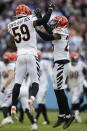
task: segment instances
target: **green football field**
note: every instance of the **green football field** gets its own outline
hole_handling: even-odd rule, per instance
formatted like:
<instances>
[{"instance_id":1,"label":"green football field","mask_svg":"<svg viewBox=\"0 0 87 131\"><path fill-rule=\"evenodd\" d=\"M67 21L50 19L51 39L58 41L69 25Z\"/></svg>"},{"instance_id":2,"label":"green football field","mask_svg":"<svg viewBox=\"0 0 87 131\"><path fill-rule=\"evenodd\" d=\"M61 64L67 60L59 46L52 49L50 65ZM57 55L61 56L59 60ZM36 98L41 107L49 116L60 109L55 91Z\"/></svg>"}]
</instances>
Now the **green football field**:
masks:
<instances>
[{"instance_id":1,"label":"green football field","mask_svg":"<svg viewBox=\"0 0 87 131\"><path fill-rule=\"evenodd\" d=\"M42 125L43 119L42 114L40 117L38 123L38 131L64 131L64 129L62 129L62 124L61 126L54 129L53 127L52 129L52 125L56 122L57 118L57 114L58 116L57 112L53 112L49 111L48 114L50 122L50 125ZM4 127L0 128L0 131L31 131L31 125L27 117L26 118L26 114L25 116L24 123L23 124L19 124L16 120L15 124L11 125L5 125ZM81 124L75 123L73 122L69 128L65 130L68 131L87 131L87 124L85 122L87 119L87 113L85 112L86 113L81 113L82 121L82 123ZM2 119L3 118L1 113L0 116L0 123Z\"/></svg>"}]
</instances>

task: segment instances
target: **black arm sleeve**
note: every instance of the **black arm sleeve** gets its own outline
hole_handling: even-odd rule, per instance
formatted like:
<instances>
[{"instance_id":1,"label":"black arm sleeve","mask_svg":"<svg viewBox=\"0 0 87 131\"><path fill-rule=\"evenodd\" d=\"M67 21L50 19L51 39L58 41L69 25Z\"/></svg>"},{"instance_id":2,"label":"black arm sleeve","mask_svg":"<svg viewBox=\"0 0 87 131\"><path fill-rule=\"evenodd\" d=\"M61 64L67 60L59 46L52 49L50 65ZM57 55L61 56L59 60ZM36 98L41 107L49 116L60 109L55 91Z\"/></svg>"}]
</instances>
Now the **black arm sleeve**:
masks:
<instances>
[{"instance_id":1,"label":"black arm sleeve","mask_svg":"<svg viewBox=\"0 0 87 131\"><path fill-rule=\"evenodd\" d=\"M42 18L41 12L35 14L38 19L41 18Z\"/></svg>"},{"instance_id":2,"label":"black arm sleeve","mask_svg":"<svg viewBox=\"0 0 87 131\"><path fill-rule=\"evenodd\" d=\"M54 30L47 24L45 24L43 25L46 30L49 34L52 34L52 30ZM41 13L37 13L36 15L38 19L41 18L42 18L42 17Z\"/></svg>"},{"instance_id":3,"label":"black arm sleeve","mask_svg":"<svg viewBox=\"0 0 87 131\"><path fill-rule=\"evenodd\" d=\"M45 32L41 32L40 30L36 30L37 32L43 40L48 41L54 40L54 38L52 34L48 34Z\"/></svg>"},{"instance_id":4,"label":"black arm sleeve","mask_svg":"<svg viewBox=\"0 0 87 131\"><path fill-rule=\"evenodd\" d=\"M52 30L54 30L47 24L45 24L43 25L46 30L49 34L52 34Z\"/></svg>"},{"instance_id":5,"label":"black arm sleeve","mask_svg":"<svg viewBox=\"0 0 87 131\"><path fill-rule=\"evenodd\" d=\"M37 20L36 21L37 26L39 26L47 23L49 20L52 13L52 9L48 9L48 11L44 17L42 18L40 18Z\"/></svg>"}]
</instances>

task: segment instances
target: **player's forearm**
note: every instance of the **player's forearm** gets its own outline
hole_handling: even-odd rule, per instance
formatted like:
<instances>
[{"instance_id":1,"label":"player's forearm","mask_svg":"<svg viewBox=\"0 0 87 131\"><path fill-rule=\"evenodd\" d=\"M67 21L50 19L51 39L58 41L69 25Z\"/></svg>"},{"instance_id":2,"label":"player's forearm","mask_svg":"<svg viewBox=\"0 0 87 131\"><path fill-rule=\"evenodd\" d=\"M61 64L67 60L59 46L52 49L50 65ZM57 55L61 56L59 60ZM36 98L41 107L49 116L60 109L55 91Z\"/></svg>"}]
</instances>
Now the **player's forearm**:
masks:
<instances>
[{"instance_id":1,"label":"player's forearm","mask_svg":"<svg viewBox=\"0 0 87 131\"><path fill-rule=\"evenodd\" d=\"M45 32L41 32L40 30L36 30L37 32L43 40L48 41L54 40L54 37L52 35L48 34Z\"/></svg>"},{"instance_id":2,"label":"player's forearm","mask_svg":"<svg viewBox=\"0 0 87 131\"><path fill-rule=\"evenodd\" d=\"M43 25L46 30L49 34L52 34L52 28L47 24L45 24Z\"/></svg>"},{"instance_id":3,"label":"player's forearm","mask_svg":"<svg viewBox=\"0 0 87 131\"><path fill-rule=\"evenodd\" d=\"M13 76L12 78L8 78L4 86L4 88L7 88L13 79Z\"/></svg>"},{"instance_id":4,"label":"player's forearm","mask_svg":"<svg viewBox=\"0 0 87 131\"><path fill-rule=\"evenodd\" d=\"M34 21L34 24L33 22L34 26L39 26L47 23L49 20L52 13L52 9L49 8L47 13L46 14L43 18L39 18L38 20Z\"/></svg>"},{"instance_id":5,"label":"player's forearm","mask_svg":"<svg viewBox=\"0 0 87 131\"><path fill-rule=\"evenodd\" d=\"M4 86L4 88L7 88L10 84L14 78L14 72L13 72L10 74L9 75L6 82Z\"/></svg>"}]
</instances>

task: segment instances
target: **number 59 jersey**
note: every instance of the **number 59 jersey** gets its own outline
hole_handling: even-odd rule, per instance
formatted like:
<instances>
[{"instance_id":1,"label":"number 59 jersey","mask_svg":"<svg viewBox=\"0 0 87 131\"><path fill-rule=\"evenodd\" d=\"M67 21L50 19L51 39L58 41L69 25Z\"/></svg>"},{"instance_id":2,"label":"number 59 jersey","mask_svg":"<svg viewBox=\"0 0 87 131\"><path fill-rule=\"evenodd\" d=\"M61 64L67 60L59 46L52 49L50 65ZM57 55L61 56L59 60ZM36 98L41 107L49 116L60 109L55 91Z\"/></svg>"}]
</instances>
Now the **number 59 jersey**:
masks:
<instances>
[{"instance_id":1,"label":"number 59 jersey","mask_svg":"<svg viewBox=\"0 0 87 131\"><path fill-rule=\"evenodd\" d=\"M12 22L8 24L8 30L10 34L14 37L15 43L17 47L17 53L18 55L23 54L30 54L37 55L37 51L36 38L36 33L35 29L33 25L33 21L37 18L32 15L29 16L25 17L23 17Z\"/></svg>"},{"instance_id":2,"label":"number 59 jersey","mask_svg":"<svg viewBox=\"0 0 87 131\"><path fill-rule=\"evenodd\" d=\"M69 60L69 42L68 37L69 39L69 33L67 28L56 28L53 30L53 34L60 34L61 35L61 39L60 40L56 40L52 41L53 46L54 50L53 53L54 57L54 61L62 60L66 59L64 60Z\"/></svg>"}]
</instances>

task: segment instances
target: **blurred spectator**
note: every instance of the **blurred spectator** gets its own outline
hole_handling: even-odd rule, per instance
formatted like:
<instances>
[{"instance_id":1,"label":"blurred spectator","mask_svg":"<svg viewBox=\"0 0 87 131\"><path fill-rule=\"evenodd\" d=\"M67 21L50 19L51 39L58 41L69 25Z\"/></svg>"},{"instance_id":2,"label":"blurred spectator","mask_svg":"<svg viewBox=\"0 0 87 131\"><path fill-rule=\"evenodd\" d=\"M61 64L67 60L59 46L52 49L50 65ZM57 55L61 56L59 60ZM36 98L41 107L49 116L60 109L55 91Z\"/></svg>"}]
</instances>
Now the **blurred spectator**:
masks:
<instances>
[{"instance_id":1,"label":"blurred spectator","mask_svg":"<svg viewBox=\"0 0 87 131\"><path fill-rule=\"evenodd\" d=\"M80 34L80 32L74 29L71 29L71 36L69 40L70 42L70 53L73 52L80 52L82 48L83 38Z\"/></svg>"}]
</instances>

